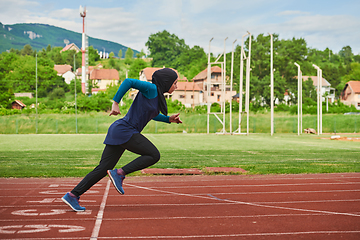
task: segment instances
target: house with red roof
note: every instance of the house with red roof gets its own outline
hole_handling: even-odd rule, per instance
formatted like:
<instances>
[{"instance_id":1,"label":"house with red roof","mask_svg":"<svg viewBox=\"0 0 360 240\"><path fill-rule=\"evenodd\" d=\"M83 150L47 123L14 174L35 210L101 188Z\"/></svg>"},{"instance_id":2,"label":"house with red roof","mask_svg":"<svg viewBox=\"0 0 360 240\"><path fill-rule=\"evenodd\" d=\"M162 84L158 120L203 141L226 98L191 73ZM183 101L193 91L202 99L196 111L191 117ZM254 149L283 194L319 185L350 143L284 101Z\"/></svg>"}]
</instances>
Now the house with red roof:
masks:
<instances>
[{"instance_id":1,"label":"house with red roof","mask_svg":"<svg viewBox=\"0 0 360 240\"><path fill-rule=\"evenodd\" d=\"M218 66L212 66L210 72L211 70L210 89L210 97L209 101L212 102L222 102L222 92L224 88L225 90L225 98L224 100L229 102L236 93L236 91L230 91L230 85L224 84L226 85L223 84L222 73L221 75L222 69ZM198 74L192 79L194 83L195 83L205 92L207 92L207 68L206 68ZM204 94L204 101L207 102L207 98L208 98L207 94Z\"/></svg>"},{"instance_id":2,"label":"house with red roof","mask_svg":"<svg viewBox=\"0 0 360 240\"><path fill-rule=\"evenodd\" d=\"M79 46L78 48L76 44L72 43L67 45L61 50L60 49L60 53L64 51L73 50L75 50L77 54L80 50Z\"/></svg>"},{"instance_id":3,"label":"house with red roof","mask_svg":"<svg viewBox=\"0 0 360 240\"><path fill-rule=\"evenodd\" d=\"M203 104L204 102L204 95L203 91L196 83L192 82L178 82L177 84L177 88L172 94L172 99L180 101L186 107L192 107Z\"/></svg>"},{"instance_id":4,"label":"house with red roof","mask_svg":"<svg viewBox=\"0 0 360 240\"><path fill-rule=\"evenodd\" d=\"M75 73L72 72L72 66L70 65L64 64L66 65L54 65L54 69L57 71L57 75L60 76L62 76L67 84L70 84L71 80L75 79Z\"/></svg>"},{"instance_id":5,"label":"house with red roof","mask_svg":"<svg viewBox=\"0 0 360 240\"><path fill-rule=\"evenodd\" d=\"M25 107L27 106L23 103L23 102L19 100L16 100L12 102L12 109L18 109L20 110L24 108Z\"/></svg>"},{"instance_id":6,"label":"house with red roof","mask_svg":"<svg viewBox=\"0 0 360 240\"><path fill-rule=\"evenodd\" d=\"M139 80L151 82L152 81L152 77L153 73L162 68L147 67L140 72L139 76ZM188 82L188 79L180 74L179 73L176 69L172 69L177 73L178 77L179 75L178 82Z\"/></svg>"},{"instance_id":7,"label":"house with red roof","mask_svg":"<svg viewBox=\"0 0 360 240\"><path fill-rule=\"evenodd\" d=\"M93 85L97 87L93 88L92 89L92 93L95 94L100 91L105 91L109 85L113 84L114 85L118 84L119 80L119 72L115 69L93 69L90 73L89 78Z\"/></svg>"},{"instance_id":8,"label":"house with red roof","mask_svg":"<svg viewBox=\"0 0 360 240\"><path fill-rule=\"evenodd\" d=\"M360 109L360 81L351 81L347 82L342 92L341 91L340 101L347 105L354 105L359 111Z\"/></svg>"}]
</instances>

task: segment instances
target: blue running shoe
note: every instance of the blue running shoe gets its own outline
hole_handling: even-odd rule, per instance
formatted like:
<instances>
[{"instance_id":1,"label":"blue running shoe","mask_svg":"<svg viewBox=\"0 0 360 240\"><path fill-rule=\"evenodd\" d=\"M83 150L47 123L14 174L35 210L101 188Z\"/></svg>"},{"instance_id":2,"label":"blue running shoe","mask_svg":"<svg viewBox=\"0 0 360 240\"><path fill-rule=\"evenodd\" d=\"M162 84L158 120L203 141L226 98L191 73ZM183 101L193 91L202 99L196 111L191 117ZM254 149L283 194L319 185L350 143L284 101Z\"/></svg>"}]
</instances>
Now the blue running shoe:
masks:
<instances>
[{"instance_id":1,"label":"blue running shoe","mask_svg":"<svg viewBox=\"0 0 360 240\"><path fill-rule=\"evenodd\" d=\"M68 194L70 193L66 193L62 198L62 201L72 208L73 210L78 212L81 211L85 211L86 208L79 205L79 201L80 197L76 198L73 197Z\"/></svg>"},{"instance_id":2,"label":"blue running shoe","mask_svg":"<svg viewBox=\"0 0 360 240\"><path fill-rule=\"evenodd\" d=\"M125 178L125 176L117 174L117 169L113 169L115 170L108 170L107 172L112 182L116 189L120 194L124 194L124 191L122 185L123 181Z\"/></svg>"}]
</instances>

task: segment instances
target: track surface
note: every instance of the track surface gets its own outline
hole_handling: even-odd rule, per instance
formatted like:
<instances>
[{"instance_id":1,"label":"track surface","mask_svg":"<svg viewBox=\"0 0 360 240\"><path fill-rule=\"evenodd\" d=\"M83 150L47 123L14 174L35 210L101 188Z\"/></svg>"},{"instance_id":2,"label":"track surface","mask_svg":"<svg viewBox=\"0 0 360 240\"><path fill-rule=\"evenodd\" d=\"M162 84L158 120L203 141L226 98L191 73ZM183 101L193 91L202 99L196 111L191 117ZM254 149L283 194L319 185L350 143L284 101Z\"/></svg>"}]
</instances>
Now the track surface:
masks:
<instances>
[{"instance_id":1,"label":"track surface","mask_svg":"<svg viewBox=\"0 0 360 240\"><path fill-rule=\"evenodd\" d=\"M125 195L119 195L106 177L81 197L81 204L88 210L80 213L74 212L59 199L81 180L73 178L53 179L0 179L0 239L51 239L55 240L70 239L321 239L360 239L360 173L345 173L340 174L272 175L250 176L243 175L221 176L183 176L127 177L125 181Z\"/></svg>"}]
</instances>

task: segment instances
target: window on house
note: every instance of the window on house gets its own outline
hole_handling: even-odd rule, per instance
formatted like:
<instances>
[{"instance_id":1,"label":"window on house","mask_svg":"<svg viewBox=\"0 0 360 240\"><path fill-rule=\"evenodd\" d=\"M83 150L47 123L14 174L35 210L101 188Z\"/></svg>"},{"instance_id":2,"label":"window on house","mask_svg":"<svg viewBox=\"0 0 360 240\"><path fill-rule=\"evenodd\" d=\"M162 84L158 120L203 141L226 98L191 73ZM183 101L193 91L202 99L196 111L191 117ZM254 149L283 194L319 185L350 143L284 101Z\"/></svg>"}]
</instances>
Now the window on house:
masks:
<instances>
[{"instance_id":1,"label":"window on house","mask_svg":"<svg viewBox=\"0 0 360 240\"><path fill-rule=\"evenodd\" d=\"M178 97L182 98L185 98L185 95L181 95Z\"/></svg>"},{"instance_id":2,"label":"window on house","mask_svg":"<svg viewBox=\"0 0 360 240\"><path fill-rule=\"evenodd\" d=\"M217 95L217 101L221 101L220 100L221 95Z\"/></svg>"},{"instance_id":3,"label":"window on house","mask_svg":"<svg viewBox=\"0 0 360 240\"><path fill-rule=\"evenodd\" d=\"M193 95L191 95L191 99L193 99Z\"/></svg>"},{"instance_id":4,"label":"window on house","mask_svg":"<svg viewBox=\"0 0 360 240\"><path fill-rule=\"evenodd\" d=\"M214 93L212 91L211 96L214 96Z\"/></svg>"}]
</instances>

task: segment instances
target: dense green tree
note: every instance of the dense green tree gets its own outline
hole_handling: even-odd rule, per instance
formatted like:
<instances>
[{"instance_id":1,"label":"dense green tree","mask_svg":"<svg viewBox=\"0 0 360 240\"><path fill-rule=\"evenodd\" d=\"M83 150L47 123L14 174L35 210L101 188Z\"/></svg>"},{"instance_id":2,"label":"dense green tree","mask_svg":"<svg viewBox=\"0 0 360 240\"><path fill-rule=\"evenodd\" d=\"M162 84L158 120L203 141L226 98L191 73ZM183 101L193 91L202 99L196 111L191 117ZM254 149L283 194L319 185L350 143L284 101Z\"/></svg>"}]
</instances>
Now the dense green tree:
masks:
<instances>
[{"instance_id":1,"label":"dense green tree","mask_svg":"<svg viewBox=\"0 0 360 240\"><path fill-rule=\"evenodd\" d=\"M165 30L164 31L153 34L150 35L145 45L147 46L150 52L150 57L154 58L153 59L152 64L153 67L174 67L176 60L184 50L189 48L185 43L184 39L179 39L175 34L171 34Z\"/></svg>"},{"instance_id":2,"label":"dense green tree","mask_svg":"<svg viewBox=\"0 0 360 240\"><path fill-rule=\"evenodd\" d=\"M129 65L131 64L133 57L134 53L132 49L130 48L128 48L125 54L125 63Z\"/></svg>"},{"instance_id":3,"label":"dense green tree","mask_svg":"<svg viewBox=\"0 0 360 240\"><path fill-rule=\"evenodd\" d=\"M26 44L28 45L25 45L23 49L21 51L21 55L32 55L33 53L33 52L32 48L30 44Z\"/></svg>"},{"instance_id":4,"label":"dense green tree","mask_svg":"<svg viewBox=\"0 0 360 240\"><path fill-rule=\"evenodd\" d=\"M344 63L346 64L350 64L352 61L352 59L353 55L352 50L350 46L346 46L344 47L339 51L339 55L344 59Z\"/></svg>"},{"instance_id":5,"label":"dense green tree","mask_svg":"<svg viewBox=\"0 0 360 240\"><path fill-rule=\"evenodd\" d=\"M148 65L144 60L140 59L136 59L131 63L128 77L131 78L137 79L139 78L139 74L141 70L147 67L148 67Z\"/></svg>"}]
</instances>

